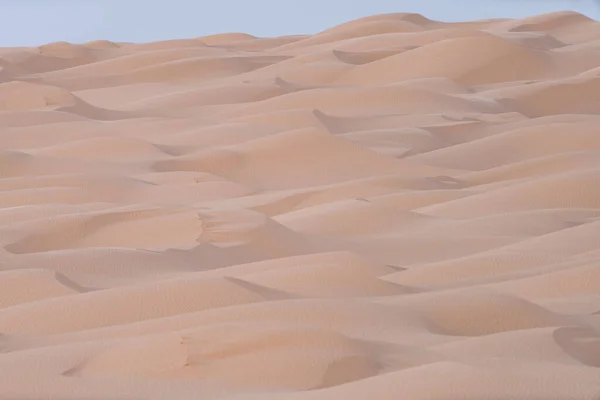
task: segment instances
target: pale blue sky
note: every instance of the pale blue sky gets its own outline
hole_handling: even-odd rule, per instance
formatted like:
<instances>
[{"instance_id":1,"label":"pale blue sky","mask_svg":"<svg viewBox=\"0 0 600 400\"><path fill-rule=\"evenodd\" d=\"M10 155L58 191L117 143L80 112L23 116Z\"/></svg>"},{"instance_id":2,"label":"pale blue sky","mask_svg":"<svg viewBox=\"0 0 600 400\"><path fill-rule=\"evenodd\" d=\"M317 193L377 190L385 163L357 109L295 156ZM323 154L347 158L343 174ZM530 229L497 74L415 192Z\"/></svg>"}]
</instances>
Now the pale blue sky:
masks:
<instances>
[{"instance_id":1,"label":"pale blue sky","mask_svg":"<svg viewBox=\"0 0 600 400\"><path fill-rule=\"evenodd\" d=\"M395 12L418 12L432 19L450 21L497 17L519 17L561 10L575 10L599 19L600 9L595 0L249 0L0 0L0 46L32 46L57 41L67 41L77 43L100 39L116 41L146 42L155 40L196 37L208 34L227 32L243 32L261 36L274 36L292 34L314 33L340 23L367 15Z\"/></svg>"}]
</instances>

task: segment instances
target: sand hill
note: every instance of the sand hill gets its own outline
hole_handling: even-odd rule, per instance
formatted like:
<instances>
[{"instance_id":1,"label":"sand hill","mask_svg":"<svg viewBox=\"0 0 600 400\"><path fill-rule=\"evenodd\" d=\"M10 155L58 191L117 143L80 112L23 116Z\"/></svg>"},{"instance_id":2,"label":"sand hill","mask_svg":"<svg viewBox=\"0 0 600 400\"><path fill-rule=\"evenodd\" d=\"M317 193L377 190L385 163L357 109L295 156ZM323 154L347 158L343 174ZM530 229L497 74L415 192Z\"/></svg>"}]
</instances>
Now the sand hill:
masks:
<instances>
[{"instance_id":1,"label":"sand hill","mask_svg":"<svg viewBox=\"0 0 600 400\"><path fill-rule=\"evenodd\" d=\"M491 399L598 400L600 392L600 23L569 11L521 19L443 23L412 14L379 15L352 21L313 35L264 38L238 33L139 44L96 41L83 44L53 43L36 48L0 48L0 399L257 400L472 400Z\"/></svg>"}]
</instances>

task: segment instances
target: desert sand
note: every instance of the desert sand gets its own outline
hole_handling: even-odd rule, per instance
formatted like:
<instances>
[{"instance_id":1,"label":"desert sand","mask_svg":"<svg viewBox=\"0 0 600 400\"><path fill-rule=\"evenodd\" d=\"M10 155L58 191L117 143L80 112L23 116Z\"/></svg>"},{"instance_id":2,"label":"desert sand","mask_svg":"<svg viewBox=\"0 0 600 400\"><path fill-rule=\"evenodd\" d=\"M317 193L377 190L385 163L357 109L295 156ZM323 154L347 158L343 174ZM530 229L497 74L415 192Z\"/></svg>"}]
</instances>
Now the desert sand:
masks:
<instances>
[{"instance_id":1,"label":"desert sand","mask_svg":"<svg viewBox=\"0 0 600 400\"><path fill-rule=\"evenodd\" d=\"M112 400L205 399L245 400L510 400L598 400L600 394L600 23L572 11L513 20L501 19L446 24L412 14L379 15L352 21L313 35L261 38L239 33L148 43L52 43L36 48L0 48L0 399Z\"/></svg>"}]
</instances>

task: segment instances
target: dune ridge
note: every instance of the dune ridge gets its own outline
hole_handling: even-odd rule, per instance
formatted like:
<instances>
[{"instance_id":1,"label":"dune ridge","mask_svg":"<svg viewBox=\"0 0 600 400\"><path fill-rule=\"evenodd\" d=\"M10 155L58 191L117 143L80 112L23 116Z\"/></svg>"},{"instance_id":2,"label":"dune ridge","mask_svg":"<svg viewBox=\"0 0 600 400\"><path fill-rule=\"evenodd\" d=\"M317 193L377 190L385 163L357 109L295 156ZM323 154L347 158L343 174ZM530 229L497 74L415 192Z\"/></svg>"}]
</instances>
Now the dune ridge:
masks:
<instances>
[{"instance_id":1,"label":"dune ridge","mask_svg":"<svg viewBox=\"0 0 600 400\"><path fill-rule=\"evenodd\" d=\"M578 13L562 12L523 18L446 23L407 13L376 15L350 21L315 34L265 38L237 32L149 43L96 41L80 44L57 42L33 48L0 48L0 399L239 400L401 399L412 400L500 399L597 400L600 395L600 71L600 23Z\"/></svg>"}]
</instances>

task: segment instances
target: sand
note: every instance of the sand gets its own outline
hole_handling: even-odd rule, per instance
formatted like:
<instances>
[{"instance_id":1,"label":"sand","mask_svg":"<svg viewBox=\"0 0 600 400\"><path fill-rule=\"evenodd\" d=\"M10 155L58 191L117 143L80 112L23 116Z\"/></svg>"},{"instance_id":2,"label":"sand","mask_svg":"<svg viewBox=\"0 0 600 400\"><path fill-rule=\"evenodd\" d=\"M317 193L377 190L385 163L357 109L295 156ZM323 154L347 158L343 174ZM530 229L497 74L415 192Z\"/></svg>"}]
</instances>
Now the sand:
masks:
<instances>
[{"instance_id":1,"label":"sand","mask_svg":"<svg viewBox=\"0 0 600 400\"><path fill-rule=\"evenodd\" d=\"M572 11L520 19L443 23L412 14L379 15L352 21L313 35L262 38L235 33L149 43L52 43L36 48L0 48L0 399L93 399L420 400L598 400L600 394L600 24Z\"/></svg>"}]
</instances>

